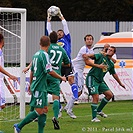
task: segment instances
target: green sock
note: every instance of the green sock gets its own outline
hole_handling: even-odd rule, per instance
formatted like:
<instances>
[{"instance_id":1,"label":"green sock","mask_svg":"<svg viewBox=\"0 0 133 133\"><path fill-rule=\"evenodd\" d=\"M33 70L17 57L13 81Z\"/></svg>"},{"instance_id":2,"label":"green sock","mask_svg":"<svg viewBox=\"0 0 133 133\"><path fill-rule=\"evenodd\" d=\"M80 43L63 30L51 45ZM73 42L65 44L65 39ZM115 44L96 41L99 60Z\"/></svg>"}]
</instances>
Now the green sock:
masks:
<instances>
[{"instance_id":1,"label":"green sock","mask_svg":"<svg viewBox=\"0 0 133 133\"><path fill-rule=\"evenodd\" d=\"M35 111L33 111L29 113L28 114L19 124L18 122L18 128L21 129L27 124L29 123L39 116L39 114Z\"/></svg>"},{"instance_id":2,"label":"green sock","mask_svg":"<svg viewBox=\"0 0 133 133\"><path fill-rule=\"evenodd\" d=\"M97 115L97 107L98 105L93 103L91 104L92 114L92 119L94 119Z\"/></svg>"},{"instance_id":3,"label":"green sock","mask_svg":"<svg viewBox=\"0 0 133 133\"><path fill-rule=\"evenodd\" d=\"M38 133L44 133L44 128L46 124L46 118L47 118L46 114L43 114L39 116L38 119Z\"/></svg>"},{"instance_id":4,"label":"green sock","mask_svg":"<svg viewBox=\"0 0 133 133\"><path fill-rule=\"evenodd\" d=\"M97 109L97 112L101 112L104 107L108 102L109 101L105 98L104 97L101 101L101 102Z\"/></svg>"},{"instance_id":5,"label":"green sock","mask_svg":"<svg viewBox=\"0 0 133 133\"><path fill-rule=\"evenodd\" d=\"M57 120L58 119L59 109L59 101L58 100L54 100L53 105L54 116Z\"/></svg>"}]
</instances>

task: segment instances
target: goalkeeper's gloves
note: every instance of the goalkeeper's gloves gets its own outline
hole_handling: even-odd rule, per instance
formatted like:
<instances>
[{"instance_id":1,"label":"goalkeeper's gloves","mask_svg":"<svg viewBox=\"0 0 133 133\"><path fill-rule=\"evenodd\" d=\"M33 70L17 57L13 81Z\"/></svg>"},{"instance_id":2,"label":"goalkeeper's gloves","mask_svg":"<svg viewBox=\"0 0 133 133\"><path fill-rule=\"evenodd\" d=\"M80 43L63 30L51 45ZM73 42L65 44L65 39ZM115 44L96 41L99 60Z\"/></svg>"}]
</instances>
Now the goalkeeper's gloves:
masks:
<instances>
[{"instance_id":1,"label":"goalkeeper's gloves","mask_svg":"<svg viewBox=\"0 0 133 133\"><path fill-rule=\"evenodd\" d=\"M51 20L52 19L52 15L48 12L47 13L47 20Z\"/></svg>"},{"instance_id":2,"label":"goalkeeper's gloves","mask_svg":"<svg viewBox=\"0 0 133 133\"><path fill-rule=\"evenodd\" d=\"M57 15L60 19L63 17L63 16L61 12L60 7Z\"/></svg>"}]
</instances>

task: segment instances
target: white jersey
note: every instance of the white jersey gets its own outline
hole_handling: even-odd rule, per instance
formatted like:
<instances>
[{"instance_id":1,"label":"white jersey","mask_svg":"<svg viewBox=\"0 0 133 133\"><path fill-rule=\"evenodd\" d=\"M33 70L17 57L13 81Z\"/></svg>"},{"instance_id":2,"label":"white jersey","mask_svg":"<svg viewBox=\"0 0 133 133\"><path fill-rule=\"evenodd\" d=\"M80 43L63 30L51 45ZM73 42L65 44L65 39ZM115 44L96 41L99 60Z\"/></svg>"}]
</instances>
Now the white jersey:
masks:
<instances>
[{"instance_id":1,"label":"white jersey","mask_svg":"<svg viewBox=\"0 0 133 133\"><path fill-rule=\"evenodd\" d=\"M79 91L83 90L84 86L84 82L83 73L85 65L84 59L83 59L82 55L85 54L93 54L94 53L93 49L89 49L85 46L83 46L78 53L77 57L76 58L72 60L73 69L74 69L75 76L74 79L75 77L75 82L78 86L78 91L81 92Z\"/></svg>"},{"instance_id":2,"label":"white jersey","mask_svg":"<svg viewBox=\"0 0 133 133\"><path fill-rule=\"evenodd\" d=\"M79 69L79 71L83 71L85 66L85 64L84 60L82 56L84 54L94 54L94 52L92 48L90 49L89 49L85 46L83 46L78 53L77 57L76 58L72 60L72 64L75 69Z\"/></svg>"},{"instance_id":3,"label":"white jersey","mask_svg":"<svg viewBox=\"0 0 133 133\"><path fill-rule=\"evenodd\" d=\"M112 57L113 58L116 60L117 60L117 57L115 53Z\"/></svg>"}]
</instances>

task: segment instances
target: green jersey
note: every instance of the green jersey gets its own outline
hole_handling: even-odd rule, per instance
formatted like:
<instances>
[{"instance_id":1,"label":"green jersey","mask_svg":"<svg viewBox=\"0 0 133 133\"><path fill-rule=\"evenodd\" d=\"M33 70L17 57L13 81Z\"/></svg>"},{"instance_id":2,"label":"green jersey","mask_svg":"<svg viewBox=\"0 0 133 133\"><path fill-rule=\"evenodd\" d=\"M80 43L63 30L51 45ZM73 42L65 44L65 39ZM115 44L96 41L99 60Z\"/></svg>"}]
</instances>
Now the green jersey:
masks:
<instances>
[{"instance_id":1,"label":"green jersey","mask_svg":"<svg viewBox=\"0 0 133 133\"><path fill-rule=\"evenodd\" d=\"M66 52L62 47L55 43L51 44L50 45L50 46L48 50L48 53L50 58L50 62L52 66L53 70L54 70L59 74L61 74L61 71L60 73L62 64L63 61L65 65L69 64L70 62L69 58L68 57Z\"/></svg>"},{"instance_id":2,"label":"green jersey","mask_svg":"<svg viewBox=\"0 0 133 133\"><path fill-rule=\"evenodd\" d=\"M47 53L43 50L40 50L34 54L32 61L31 71L33 72L33 79L31 85L31 91L42 91L47 92L47 73L51 71L52 71L52 67L49 61L49 57Z\"/></svg>"},{"instance_id":3,"label":"green jersey","mask_svg":"<svg viewBox=\"0 0 133 133\"><path fill-rule=\"evenodd\" d=\"M95 59L94 63L96 64L100 64L104 63L102 64L107 65L107 68L105 69L101 69L96 67L92 67L89 72L87 76L91 76L96 77L94 78L98 81L96 82L102 82L105 75L109 70L110 75L111 74L115 74L116 73L114 69L114 62L113 64L112 60L109 59L108 56L105 56L101 54L95 54Z\"/></svg>"}]
</instances>

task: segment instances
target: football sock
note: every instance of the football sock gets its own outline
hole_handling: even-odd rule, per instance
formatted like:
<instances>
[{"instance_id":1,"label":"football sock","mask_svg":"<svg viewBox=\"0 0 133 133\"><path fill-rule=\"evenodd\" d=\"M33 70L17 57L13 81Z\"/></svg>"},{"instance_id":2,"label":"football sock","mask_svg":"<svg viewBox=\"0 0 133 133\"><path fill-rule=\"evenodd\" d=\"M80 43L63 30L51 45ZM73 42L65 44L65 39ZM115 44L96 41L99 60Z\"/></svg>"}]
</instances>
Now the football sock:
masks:
<instances>
[{"instance_id":1,"label":"football sock","mask_svg":"<svg viewBox=\"0 0 133 133\"><path fill-rule=\"evenodd\" d=\"M104 107L108 102L109 101L105 98L104 97L101 101L101 102L97 109L97 112L101 112Z\"/></svg>"},{"instance_id":2,"label":"football sock","mask_svg":"<svg viewBox=\"0 0 133 133\"><path fill-rule=\"evenodd\" d=\"M76 101L77 99L78 101L78 87L75 83L71 85L71 89L74 97Z\"/></svg>"},{"instance_id":3,"label":"football sock","mask_svg":"<svg viewBox=\"0 0 133 133\"><path fill-rule=\"evenodd\" d=\"M57 120L58 117L59 111L59 100L54 100L53 104L53 108L54 116Z\"/></svg>"},{"instance_id":4,"label":"football sock","mask_svg":"<svg viewBox=\"0 0 133 133\"><path fill-rule=\"evenodd\" d=\"M68 110L66 111L72 111L73 105L74 107L75 98L73 97L69 100L68 105Z\"/></svg>"},{"instance_id":5,"label":"football sock","mask_svg":"<svg viewBox=\"0 0 133 133\"><path fill-rule=\"evenodd\" d=\"M46 114L43 114L39 116L38 119L38 133L44 133L44 128L46 124L46 120L47 116Z\"/></svg>"},{"instance_id":6,"label":"football sock","mask_svg":"<svg viewBox=\"0 0 133 133\"><path fill-rule=\"evenodd\" d=\"M21 129L27 124L29 123L39 116L39 114L35 111L30 112L19 124L18 122L18 128Z\"/></svg>"},{"instance_id":7,"label":"football sock","mask_svg":"<svg viewBox=\"0 0 133 133\"><path fill-rule=\"evenodd\" d=\"M98 105L93 103L91 104L92 114L92 119L94 119L97 115L97 107Z\"/></svg>"}]
</instances>

